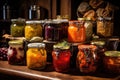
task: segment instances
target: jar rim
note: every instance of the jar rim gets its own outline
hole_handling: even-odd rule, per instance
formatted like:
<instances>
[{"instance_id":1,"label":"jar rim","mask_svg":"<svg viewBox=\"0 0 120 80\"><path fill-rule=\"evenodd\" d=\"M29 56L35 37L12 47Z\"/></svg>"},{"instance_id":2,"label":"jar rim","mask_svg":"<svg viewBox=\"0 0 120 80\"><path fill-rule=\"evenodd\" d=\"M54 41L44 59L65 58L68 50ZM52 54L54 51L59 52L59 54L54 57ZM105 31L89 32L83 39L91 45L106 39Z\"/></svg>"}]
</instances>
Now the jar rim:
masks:
<instances>
[{"instance_id":1,"label":"jar rim","mask_svg":"<svg viewBox=\"0 0 120 80\"><path fill-rule=\"evenodd\" d=\"M107 51L103 54L105 54L105 56L116 57L120 57L120 51Z\"/></svg>"}]
</instances>

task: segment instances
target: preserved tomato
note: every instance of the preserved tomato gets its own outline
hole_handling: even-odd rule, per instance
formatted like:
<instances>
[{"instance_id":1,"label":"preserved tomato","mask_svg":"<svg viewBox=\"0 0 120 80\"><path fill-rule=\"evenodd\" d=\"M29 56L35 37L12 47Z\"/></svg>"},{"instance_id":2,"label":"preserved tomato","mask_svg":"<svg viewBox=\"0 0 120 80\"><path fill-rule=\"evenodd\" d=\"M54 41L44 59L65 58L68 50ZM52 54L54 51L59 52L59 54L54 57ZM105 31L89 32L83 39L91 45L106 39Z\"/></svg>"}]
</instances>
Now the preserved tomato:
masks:
<instances>
[{"instance_id":1,"label":"preserved tomato","mask_svg":"<svg viewBox=\"0 0 120 80\"><path fill-rule=\"evenodd\" d=\"M64 49L63 47L59 47L62 45L56 45L58 46L54 45L54 50L52 52L53 61L53 65L56 71L59 72L68 72L70 68L70 63L71 53L69 49L69 47L64 45ZM65 44L67 43L62 43Z\"/></svg>"}]
</instances>

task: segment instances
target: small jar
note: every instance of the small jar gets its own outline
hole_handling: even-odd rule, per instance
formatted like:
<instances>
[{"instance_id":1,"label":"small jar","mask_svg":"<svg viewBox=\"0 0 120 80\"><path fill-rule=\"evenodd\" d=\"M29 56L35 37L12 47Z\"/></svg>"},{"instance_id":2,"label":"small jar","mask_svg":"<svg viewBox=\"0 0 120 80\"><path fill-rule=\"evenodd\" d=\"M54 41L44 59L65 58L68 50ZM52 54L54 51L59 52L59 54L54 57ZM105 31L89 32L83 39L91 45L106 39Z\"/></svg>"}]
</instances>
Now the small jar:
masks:
<instances>
[{"instance_id":1,"label":"small jar","mask_svg":"<svg viewBox=\"0 0 120 80\"><path fill-rule=\"evenodd\" d=\"M34 21L26 21L25 32L25 38L28 40L32 39L34 37L42 37L42 30L41 21L36 21L38 20Z\"/></svg>"},{"instance_id":2,"label":"small jar","mask_svg":"<svg viewBox=\"0 0 120 80\"><path fill-rule=\"evenodd\" d=\"M81 71L79 72L86 73L94 73L96 71L97 67L98 57L97 59L97 54L96 50L97 52L97 47L94 45L84 45L80 44L82 45L78 45L78 49L79 49L77 56L76 63L77 68Z\"/></svg>"},{"instance_id":3,"label":"small jar","mask_svg":"<svg viewBox=\"0 0 120 80\"><path fill-rule=\"evenodd\" d=\"M25 55L23 45L23 40L12 40L10 41L9 42L9 46L7 56L8 54L8 62L9 64L18 65L24 65L25 63Z\"/></svg>"},{"instance_id":4,"label":"small jar","mask_svg":"<svg viewBox=\"0 0 120 80\"><path fill-rule=\"evenodd\" d=\"M71 42L75 43L84 42L86 38L85 29L84 24L84 20L79 20L81 21L69 21L68 34L68 41Z\"/></svg>"},{"instance_id":5,"label":"small jar","mask_svg":"<svg viewBox=\"0 0 120 80\"><path fill-rule=\"evenodd\" d=\"M25 19L11 19L12 23L11 25L11 29L10 32L11 30L11 35L14 37L24 37L24 33L25 23Z\"/></svg>"},{"instance_id":6,"label":"small jar","mask_svg":"<svg viewBox=\"0 0 120 80\"><path fill-rule=\"evenodd\" d=\"M47 59L47 55L45 47L45 44L43 43L29 43L28 45L28 49L26 53L27 57L26 56L27 60L27 67L31 69L41 70L45 68L46 67Z\"/></svg>"},{"instance_id":7,"label":"small jar","mask_svg":"<svg viewBox=\"0 0 120 80\"><path fill-rule=\"evenodd\" d=\"M58 46L53 45L55 46L53 46L54 50L52 52L53 65L56 71L59 72L64 72L62 73L67 72L68 72L70 68L70 65L71 53L69 49L70 48L65 48ZM64 47L65 47L65 46L64 45Z\"/></svg>"},{"instance_id":8,"label":"small jar","mask_svg":"<svg viewBox=\"0 0 120 80\"><path fill-rule=\"evenodd\" d=\"M97 35L99 35L101 37L111 37L113 34L113 22L111 17L104 17L106 18L99 17L97 21Z\"/></svg>"}]
</instances>

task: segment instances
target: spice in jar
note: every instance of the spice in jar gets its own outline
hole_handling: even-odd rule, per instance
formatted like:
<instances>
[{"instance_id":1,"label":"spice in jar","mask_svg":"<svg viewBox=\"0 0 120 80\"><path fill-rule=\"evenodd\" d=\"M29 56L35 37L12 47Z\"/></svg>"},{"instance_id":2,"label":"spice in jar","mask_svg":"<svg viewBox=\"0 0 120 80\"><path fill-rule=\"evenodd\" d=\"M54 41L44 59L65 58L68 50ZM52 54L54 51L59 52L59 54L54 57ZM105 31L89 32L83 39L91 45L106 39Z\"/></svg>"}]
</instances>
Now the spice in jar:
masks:
<instances>
[{"instance_id":1,"label":"spice in jar","mask_svg":"<svg viewBox=\"0 0 120 80\"><path fill-rule=\"evenodd\" d=\"M68 34L68 41L71 42L75 42L73 43L78 42L84 42L86 38L85 30L84 23L84 19L79 20L81 21L69 21Z\"/></svg>"},{"instance_id":2,"label":"spice in jar","mask_svg":"<svg viewBox=\"0 0 120 80\"><path fill-rule=\"evenodd\" d=\"M64 42L56 44L53 46L54 50L52 52L53 61L53 65L56 71L59 72L68 72L70 68L70 63L71 53L69 49L69 47L70 47L66 41L64 41Z\"/></svg>"},{"instance_id":3,"label":"spice in jar","mask_svg":"<svg viewBox=\"0 0 120 80\"><path fill-rule=\"evenodd\" d=\"M26 21L25 32L25 37L28 41L29 40L34 37L42 37L42 27L40 23L42 22L39 21Z\"/></svg>"},{"instance_id":4,"label":"spice in jar","mask_svg":"<svg viewBox=\"0 0 120 80\"><path fill-rule=\"evenodd\" d=\"M27 67L31 69L41 70L45 68L47 63L47 55L45 47L45 44L43 43L29 43L28 45L28 49L26 54L27 56Z\"/></svg>"},{"instance_id":5,"label":"spice in jar","mask_svg":"<svg viewBox=\"0 0 120 80\"><path fill-rule=\"evenodd\" d=\"M10 32L11 30L11 35L14 37L24 37L24 33L25 23L25 19L19 19L21 18L17 19L12 19L11 22L12 20L11 28Z\"/></svg>"},{"instance_id":6,"label":"spice in jar","mask_svg":"<svg viewBox=\"0 0 120 80\"><path fill-rule=\"evenodd\" d=\"M104 17L106 18L99 17L97 21L97 35L99 35L101 37L111 37L113 34L113 22L111 17Z\"/></svg>"},{"instance_id":7,"label":"spice in jar","mask_svg":"<svg viewBox=\"0 0 120 80\"><path fill-rule=\"evenodd\" d=\"M79 49L77 56L76 63L77 68L81 71L79 72L88 73L92 73L96 71L97 67L97 61L98 63L97 55L96 50L97 52L97 47L94 45L84 45L80 44L82 45L78 45L78 49Z\"/></svg>"},{"instance_id":8,"label":"spice in jar","mask_svg":"<svg viewBox=\"0 0 120 80\"><path fill-rule=\"evenodd\" d=\"M25 55L23 45L23 40L19 39L21 40L13 40L9 41L9 46L7 56L8 54L8 62L9 64L18 65L24 65L25 63Z\"/></svg>"}]
</instances>

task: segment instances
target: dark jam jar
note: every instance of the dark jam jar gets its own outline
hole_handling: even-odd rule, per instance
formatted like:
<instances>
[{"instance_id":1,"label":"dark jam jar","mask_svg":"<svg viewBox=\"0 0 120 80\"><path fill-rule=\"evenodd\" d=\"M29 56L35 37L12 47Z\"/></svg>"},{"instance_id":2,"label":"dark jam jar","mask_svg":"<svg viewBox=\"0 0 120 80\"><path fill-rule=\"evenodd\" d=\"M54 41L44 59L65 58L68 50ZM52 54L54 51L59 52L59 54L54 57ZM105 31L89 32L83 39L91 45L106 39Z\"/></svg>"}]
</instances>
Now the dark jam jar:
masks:
<instances>
[{"instance_id":1,"label":"dark jam jar","mask_svg":"<svg viewBox=\"0 0 120 80\"><path fill-rule=\"evenodd\" d=\"M45 27L45 40L50 41L60 41L62 38L62 33L63 35L61 25L61 21L57 20L53 20L51 21L47 21Z\"/></svg>"},{"instance_id":2,"label":"dark jam jar","mask_svg":"<svg viewBox=\"0 0 120 80\"><path fill-rule=\"evenodd\" d=\"M53 61L53 65L56 71L59 72L64 72L62 73L67 72L68 72L70 68L70 63L71 53L69 49L69 47L63 47L65 48L58 46L54 45L54 50L52 52ZM64 41L63 44L65 43Z\"/></svg>"},{"instance_id":3,"label":"dark jam jar","mask_svg":"<svg viewBox=\"0 0 120 80\"><path fill-rule=\"evenodd\" d=\"M77 68L81 71L79 72L85 73L89 73L90 74L95 72L97 68L97 64L98 60L97 58L97 54L96 50L97 52L97 47L94 45L84 45L80 44L82 45L78 45L78 49L79 49L77 56L76 62L77 66L76 64Z\"/></svg>"},{"instance_id":4,"label":"dark jam jar","mask_svg":"<svg viewBox=\"0 0 120 80\"><path fill-rule=\"evenodd\" d=\"M7 56L8 54L8 63L14 65L24 65L25 63L25 57L23 45L23 40L13 40L9 41L9 46Z\"/></svg>"}]
</instances>

